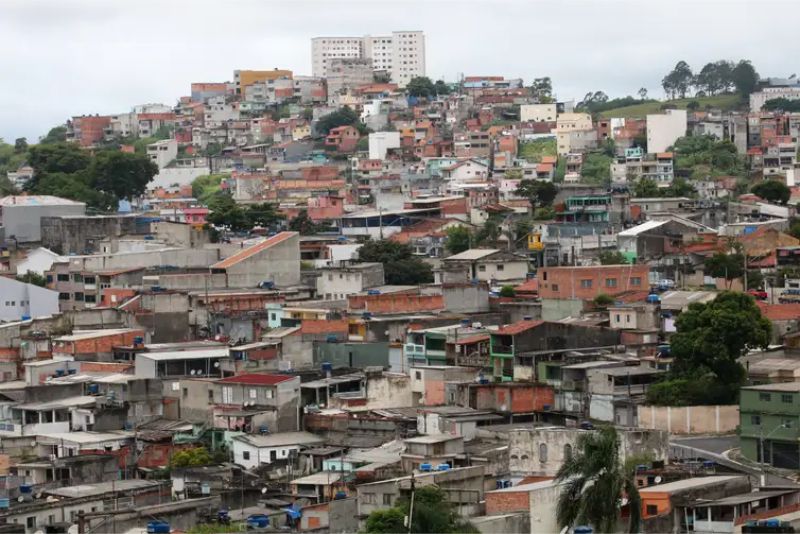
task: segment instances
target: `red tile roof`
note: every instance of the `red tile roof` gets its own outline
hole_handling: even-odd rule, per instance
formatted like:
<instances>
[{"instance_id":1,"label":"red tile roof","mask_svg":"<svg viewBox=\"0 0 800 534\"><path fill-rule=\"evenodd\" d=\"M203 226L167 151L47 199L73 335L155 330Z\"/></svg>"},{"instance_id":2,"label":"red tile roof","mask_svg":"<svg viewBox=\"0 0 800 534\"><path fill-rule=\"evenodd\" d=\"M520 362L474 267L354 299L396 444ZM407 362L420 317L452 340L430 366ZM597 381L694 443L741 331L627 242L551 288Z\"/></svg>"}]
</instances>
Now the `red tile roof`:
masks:
<instances>
[{"instance_id":1,"label":"red tile roof","mask_svg":"<svg viewBox=\"0 0 800 534\"><path fill-rule=\"evenodd\" d=\"M293 379L294 376L285 375L263 374L244 374L220 379L216 382L230 384L261 385L273 385Z\"/></svg>"},{"instance_id":2,"label":"red tile roof","mask_svg":"<svg viewBox=\"0 0 800 534\"><path fill-rule=\"evenodd\" d=\"M770 304L760 301L755 302L761 310L762 315L771 321L775 321L796 319L800 319L800 303L774 304Z\"/></svg>"},{"instance_id":3,"label":"red tile roof","mask_svg":"<svg viewBox=\"0 0 800 534\"><path fill-rule=\"evenodd\" d=\"M519 285L514 288L516 292L526 292L524 293L533 292L538 292L539 287L539 283L538 279L531 278Z\"/></svg>"},{"instance_id":4,"label":"red tile roof","mask_svg":"<svg viewBox=\"0 0 800 534\"><path fill-rule=\"evenodd\" d=\"M516 335L525 331L536 328L545 322L541 320L524 320L516 323L504 326L493 333L501 335Z\"/></svg>"},{"instance_id":5,"label":"red tile roof","mask_svg":"<svg viewBox=\"0 0 800 534\"><path fill-rule=\"evenodd\" d=\"M257 244L242 250L224 260L211 265L211 269L225 269L234 266L242 261L271 247L285 241L291 237L299 235L297 232L281 232Z\"/></svg>"},{"instance_id":6,"label":"red tile roof","mask_svg":"<svg viewBox=\"0 0 800 534\"><path fill-rule=\"evenodd\" d=\"M455 343L457 345L464 345L476 343L490 339L488 334L479 334L457 340Z\"/></svg>"}]
</instances>

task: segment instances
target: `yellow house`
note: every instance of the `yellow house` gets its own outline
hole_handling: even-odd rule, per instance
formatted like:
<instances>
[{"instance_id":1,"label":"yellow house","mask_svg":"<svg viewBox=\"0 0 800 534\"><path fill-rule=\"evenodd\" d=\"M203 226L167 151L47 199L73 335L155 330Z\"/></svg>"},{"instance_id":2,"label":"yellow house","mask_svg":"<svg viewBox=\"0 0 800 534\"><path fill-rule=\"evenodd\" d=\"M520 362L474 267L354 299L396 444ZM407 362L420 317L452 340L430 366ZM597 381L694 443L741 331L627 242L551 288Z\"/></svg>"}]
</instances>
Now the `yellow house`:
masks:
<instances>
[{"instance_id":1,"label":"yellow house","mask_svg":"<svg viewBox=\"0 0 800 534\"><path fill-rule=\"evenodd\" d=\"M244 94L247 87L255 83L284 78L293 79L293 73L291 70L277 69L272 70L238 70L234 71L234 78L237 94Z\"/></svg>"},{"instance_id":2,"label":"yellow house","mask_svg":"<svg viewBox=\"0 0 800 534\"><path fill-rule=\"evenodd\" d=\"M306 124L299 125L293 128L292 133L292 140L297 141L307 138L311 136L311 130L310 125L306 123Z\"/></svg>"}]
</instances>

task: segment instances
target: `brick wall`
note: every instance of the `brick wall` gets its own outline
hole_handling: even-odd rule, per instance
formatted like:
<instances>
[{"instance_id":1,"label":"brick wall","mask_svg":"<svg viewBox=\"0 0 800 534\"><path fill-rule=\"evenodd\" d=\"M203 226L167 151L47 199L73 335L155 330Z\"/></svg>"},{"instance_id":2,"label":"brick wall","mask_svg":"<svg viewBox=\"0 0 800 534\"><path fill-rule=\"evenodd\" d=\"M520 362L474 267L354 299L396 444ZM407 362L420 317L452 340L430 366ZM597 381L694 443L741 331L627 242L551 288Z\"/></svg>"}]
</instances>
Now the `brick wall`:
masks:
<instances>
[{"instance_id":1,"label":"brick wall","mask_svg":"<svg viewBox=\"0 0 800 534\"><path fill-rule=\"evenodd\" d=\"M501 492L487 492L485 496L486 510L486 515L497 515L515 512L528 512L530 509L530 501L529 492L525 491L513 492L515 491L505 491Z\"/></svg>"},{"instance_id":2,"label":"brick wall","mask_svg":"<svg viewBox=\"0 0 800 534\"><path fill-rule=\"evenodd\" d=\"M556 267L539 269L539 296L543 299L576 299L591 300L601 293L612 295L631 290L647 290L649 286L648 277L649 269L648 265L610 265L606 266L576 267Z\"/></svg>"},{"instance_id":3,"label":"brick wall","mask_svg":"<svg viewBox=\"0 0 800 534\"><path fill-rule=\"evenodd\" d=\"M360 310L378 313L394 313L428 311L433 311L445 309L444 299L443 295L386 294L382 295L355 295L348 297L348 306L350 310Z\"/></svg>"}]
</instances>

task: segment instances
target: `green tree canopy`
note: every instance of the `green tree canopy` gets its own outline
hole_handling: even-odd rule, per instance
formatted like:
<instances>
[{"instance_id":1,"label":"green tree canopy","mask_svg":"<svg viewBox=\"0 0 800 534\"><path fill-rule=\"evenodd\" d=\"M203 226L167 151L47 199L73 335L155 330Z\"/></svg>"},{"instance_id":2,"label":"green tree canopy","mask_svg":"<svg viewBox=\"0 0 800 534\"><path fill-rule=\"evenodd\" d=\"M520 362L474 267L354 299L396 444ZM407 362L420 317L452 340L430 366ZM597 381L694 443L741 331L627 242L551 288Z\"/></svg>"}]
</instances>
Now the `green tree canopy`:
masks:
<instances>
[{"instance_id":1,"label":"green tree canopy","mask_svg":"<svg viewBox=\"0 0 800 534\"><path fill-rule=\"evenodd\" d=\"M361 246L358 252L360 262L378 262L383 263L386 283L393 285L415 285L433 282L433 273L430 265L417 257L413 256L411 248L407 245L387 240L369 240Z\"/></svg>"},{"instance_id":2,"label":"green tree canopy","mask_svg":"<svg viewBox=\"0 0 800 534\"><path fill-rule=\"evenodd\" d=\"M749 60L742 60L739 61L733 69L731 75L731 80L737 92L746 97L755 91L760 78L756 70Z\"/></svg>"},{"instance_id":3,"label":"green tree canopy","mask_svg":"<svg viewBox=\"0 0 800 534\"><path fill-rule=\"evenodd\" d=\"M743 157L739 156L735 145L729 141L719 141L711 135L682 137L675 141L673 148L675 159L675 169L691 175L692 179L706 179L718 176L746 176L746 168Z\"/></svg>"},{"instance_id":4,"label":"green tree canopy","mask_svg":"<svg viewBox=\"0 0 800 534\"><path fill-rule=\"evenodd\" d=\"M456 226L446 229L447 237L445 243L445 247L450 254L457 254L470 248L471 234L469 228L462 226Z\"/></svg>"},{"instance_id":5,"label":"green tree canopy","mask_svg":"<svg viewBox=\"0 0 800 534\"><path fill-rule=\"evenodd\" d=\"M116 151L101 151L93 158L88 169L89 178L93 187L104 192L114 195L118 199L131 199L144 193L148 184L158 172L158 166L145 155L127 153Z\"/></svg>"},{"instance_id":6,"label":"green tree canopy","mask_svg":"<svg viewBox=\"0 0 800 534\"><path fill-rule=\"evenodd\" d=\"M558 188L552 182L548 182L532 179L524 179L520 181L515 193L526 198L527 198L533 208L548 206L551 205L558 193Z\"/></svg>"},{"instance_id":7,"label":"green tree canopy","mask_svg":"<svg viewBox=\"0 0 800 534\"><path fill-rule=\"evenodd\" d=\"M542 77L534 79L530 88L531 94L537 103L552 103L552 93L553 91L551 77Z\"/></svg>"},{"instance_id":8,"label":"green tree canopy","mask_svg":"<svg viewBox=\"0 0 800 534\"><path fill-rule=\"evenodd\" d=\"M766 347L769 342L772 330L770 321L763 317L760 310L751 296L738 292L724 291L719 294L715 300L707 303L695 303L679 316L676 322L677 331L671 338L671 352L674 359L675 374L680 377L691 378L712 374L720 383L739 387L745 376L745 370L738 360L750 350L761 347Z\"/></svg>"},{"instance_id":9,"label":"green tree canopy","mask_svg":"<svg viewBox=\"0 0 800 534\"><path fill-rule=\"evenodd\" d=\"M298 232L302 235L313 235L322 232L330 231L333 229L330 225L323 223L315 223L308 215L307 210L301 210L298 215L290 220L288 226L289 230Z\"/></svg>"},{"instance_id":10,"label":"green tree canopy","mask_svg":"<svg viewBox=\"0 0 800 534\"><path fill-rule=\"evenodd\" d=\"M67 141L66 140L66 136L67 128L65 125L60 125L54 127L50 129L46 135L40 139L39 144L53 144Z\"/></svg>"},{"instance_id":11,"label":"green tree canopy","mask_svg":"<svg viewBox=\"0 0 800 534\"><path fill-rule=\"evenodd\" d=\"M620 252L615 250L613 251L605 251L600 253L598 257L601 265L620 265L628 263L627 258Z\"/></svg>"},{"instance_id":12,"label":"green tree canopy","mask_svg":"<svg viewBox=\"0 0 800 534\"><path fill-rule=\"evenodd\" d=\"M565 484L558 498L556 512L558 523L561 528L589 525L597 532L616 532L622 503L623 494L627 496L630 513L628 532L638 532L641 512L641 499L636 485L633 468L624 465L620 460L620 441L616 430L611 426L605 426L596 431L583 434L578 437L576 449L565 461L557 473L556 480Z\"/></svg>"},{"instance_id":13,"label":"green tree canopy","mask_svg":"<svg viewBox=\"0 0 800 534\"><path fill-rule=\"evenodd\" d=\"M439 95L446 95L450 94L451 90L449 85L442 80L437 80L434 84L434 94Z\"/></svg>"},{"instance_id":14,"label":"green tree canopy","mask_svg":"<svg viewBox=\"0 0 800 534\"><path fill-rule=\"evenodd\" d=\"M637 198L652 198L660 196L661 193L657 184L653 179L643 177L639 179L634 183L633 190L633 196Z\"/></svg>"},{"instance_id":15,"label":"green tree canopy","mask_svg":"<svg viewBox=\"0 0 800 534\"><path fill-rule=\"evenodd\" d=\"M413 513L410 504L410 498L404 496L399 499L395 507L372 512L366 519L365 525L367 534L401 533L410 532L422 534L447 533L475 533L479 532L476 528L458 514L451 503L446 498L444 491L435 485L417 486L413 496L414 502ZM404 525L404 519L408 516L412 517L410 527Z\"/></svg>"},{"instance_id":16,"label":"green tree canopy","mask_svg":"<svg viewBox=\"0 0 800 534\"><path fill-rule=\"evenodd\" d=\"M406 86L406 91L408 95L416 97L428 97L435 94L435 84L427 77L423 76L421 77L416 77L411 79Z\"/></svg>"},{"instance_id":17,"label":"green tree canopy","mask_svg":"<svg viewBox=\"0 0 800 534\"><path fill-rule=\"evenodd\" d=\"M673 99L679 96L684 99L688 91L694 81L694 75L690 66L685 61L681 60L676 65L662 80L662 86L665 92Z\"/></svg>"},{"instance_id":18,"label":"green tree canopy","mask_svg":"<svg viewBox=\"0 0 800 534\"><path fill-rule=\"evenodd\" d=\"M789 200L791 195L791 189L782 182L774 179L770 179L758 183L752 187L751 192L761 198L769 202L786 205Z\"/></svg>"},{"instance_id":19,"label":"green tree canopy","mask_svg":"<svg viewBox=\"0 0 800 534\"><path fill-rule=\"evenodd\" d=\"M323 116L317 121L316 128L322 134L326 135L334 128L342 126L350 125L358 127L360 123L358 114L348 106L345 106L340 109L329 114Z\"/></svg>"},{"instance_id":20,"label":"green tree canopy","mask_svg":"<svg viewBox=\"0 0 800 534\"><path fill-rule=\"evenodd\" d=\"M716 278L723 278L729 282L743 276L745 259L742 253L738 252L727 253L723 252L718 252L704 260L704 266L706 275Z\"/></svg>"},{"instance_id":21,"label":"green tree canopy","mask_svg":"<svg viewBox=\"0 0 800 534\"><path fill-rule=\"evenodd\" d=\"M762 109L766 111L800 112L800 100L790 100L783 97L771 99L766 101Z\"/></svg>"},{"instance_id":22,"label":"green tree canopy","mask_svg":"<svg viewBox=\"0 0 800 534\"><path fill-rule=\"evenodd\" d=\"M205 447L194 447L196 448L184 449L174 454L171 460L170 465L173 467L187 467L207 465L212 462L211 456Z\"/></svg>"}]
</instances>

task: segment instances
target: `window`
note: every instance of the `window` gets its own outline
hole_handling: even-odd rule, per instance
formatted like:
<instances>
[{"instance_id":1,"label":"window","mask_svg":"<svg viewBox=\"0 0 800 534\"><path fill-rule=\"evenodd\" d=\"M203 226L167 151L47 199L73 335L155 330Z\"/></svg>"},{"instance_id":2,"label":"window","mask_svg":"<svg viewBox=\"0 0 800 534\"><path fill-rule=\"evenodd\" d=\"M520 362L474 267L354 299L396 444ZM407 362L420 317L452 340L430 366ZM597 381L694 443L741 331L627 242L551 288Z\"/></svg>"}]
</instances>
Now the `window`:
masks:
<instances>
[{"instance_id":1,"label":"window","mask_svg":"<svg viewBox=\"0 0 800 534\"><path fill-rule=\"evenodd\" d=\"M556 292L560 289L559 288L558 284L552 284L552 286L551 286L553 291Z\"/></svg>"},{"instance_id":2,"label":"window","mask_svg":"<svg viewBox=\"0 0 800 534\"><path fill-rule=\"evenodd\" d=\"M373 493L364 493L363 496L363 503L366 504L375 504L375 494Z\"/></svg>"},{"instance_id":3,"label":"window","mask_svg":"<svg viewBox=\"0 0 800 534\"><path fill-rule=\"evenodd\" d=\"M76 273L72 275L72 277L74 282L83 282L83 277L81 274L77 273Z\"/></svg>"},{"instance_id":4,"label":"window","mask_svg":"<svg viewBox=\"0 0 800 534\"><path fill-rule=\"evenodd\" d=\"M657 505L652 505L648 504L646 507L646 516L654 516L658 514L658 509Z\"/></svg>"},{"instance_id":5,"label":"window","mask_svg":"<svg viewBox=\"0 0 800 534\"><path fill-rule=\"evenodd\" d=\"M59 292L58 299L61 300L70 300L70 294L65 292L61 292L60 294Z\"/></svg>"},{"instance_id":6,"label":"window","mask_svg":"<svg viewBox=\"0 0 800 534\"><path fill-rule=\"evenodd\" d=\"M31 516L26 519L26 527L29 529L34 529L36 526L36 518L35 516Z\"/></svg>"},{"instance_id":7,"label":"window","mask_svg":"<svg viewBox=\"0 0 800 534\"><path fill-rule=\"evenodd\" d=\"M183 388L182 395L183 398L186 399L188 398L188 388Z\"/></svg>"},{"instance_id":8,"label":"window","mask_svg":"<svg viewBox=\"0 0 800 534\"><path fill-rule=\"evenodd\" d=\"M97 283L96 282L96 280L94 276L85 276L84 279L84 283L89 285Z\"/></svg>"},{"instance_id":9,"label":"window","mask_svg":"<svg viewBox=\"0 0 800 534\"><path fill-rule=\"evenodd\" d=\"M272 389L268 389L264 392L266 393L266 397L267 399L271 399L274 398L274 390Z\"/></svg>"},{"instance_id":10,"label":"window","mask_svg":"<svg viewBox=\"0 0 800 534\"><path fill-rule=\"evenodd\" d=\"M781 423L781 427L784 428L788 429L793 427L793 420L789 418L782 418Z\"/></svg>"},{"instance_id":11,"label":"window","mask_svg":"<svg viewBox=\"0 0 800 534\"><path fill-rule=\"evenodd\" d=\"M92 294L86 294L84 299L86 303L96 303L96 295Z\"/></svg>"},{"instance_id":12,"label":"window","mask_svg":"<svg viewBox=\"0 0 800 534\"><path fill-rule=\"evenodd\" d=\"M771 400L771 394L769 393L760 393L759 396L759 401L768 402L772 401Z\"/></svg>"},{"instance_id":13,"label":"window","mask_svg":"<svg viewBox=\"0 0 800 534\"><path fill-rule=\"evenodd\" d=\"M496 267L496 270L499 271L503 271L504 269L504 265L500 264L499 263Z\"/></svg>"},{"instance_id":14,"label":"window","mask_svg":"<svg viewBox=\"0 0 800 534\"><path fill-rule=\"evenodd\" d=\"M172 385L172 391L179 391L180 389L180 383L178 382L173 382Z\"/></svg>"},{"instance_id":15,"label":"window","mask_svg":"<svg viewBox=\"0 0 800 534\"><path fill-rule=\"evenodd\" d=\"M761 424L761 419L760 415L752 415L751 418L751 424L755 426L760 426Z\"/></svg>"},{"instance_id":16,"label":"window","mask_svg":"<svg viewBox=\"0 0 800 534\"><path fill-rule=\"evenodd\" d=\"M486 267L485 265L482 265L478 266L478 271L480 272L484 272L486 271Z\"/></svg>"},{"instance_id":17,"label":"window","mask_svg":"<svg viewBox=\"0 0 800 534\"><path fill-rule=\"evenodd\" d=\"M548 454L547 448L547 444L543 443L539 443L539 461L542 463L546 463Z\"/></svg>"},{"instance_id":18,"label":"window","mask_svg":"<svg viewBox=\"0 0 800 534\"><path fill-rule=\"evenodd\" d=\"M385 493L384 495L383 493L383 504L391 506L392 504L392 494Z\"/></svg>"},{"instance_id":19,"label":"window","mask_svg":"<svg viewBox=\"0 0 800 534\"><path fill-rule=\"evenodd\" d=\"M641 286L641 278L639 277L632 277L631 280L631 285L634 286Z\"/></svg>"},{"instance_id":20,"label":"window","mask_svg":"<svg viewBox=\"0 0 800 534\"><path fill-rule=\"evenodd\" d=\"M68 282L69 280L69 274L58 274L57 277L57 281L62 282Z\"/></svg>"},{"instance_id":21,"label":"window","mask_svg":"<svg viewBox=\"0 0 800 534\"><path fill-rule=\"evenodd\" d=\"M782 394L781 397L781 401L784 403L792 403L793 401L793 395L791 394Z\"/></svg>"},{"instance_id":22,"label":"window","mask_svg":"<svg viewBox=\"0 0 800 534\"><path fill-rule=\"evenodd\" d=\"M417 380L422 380L421 371L416 371L415 374L415 379Z\"/></svg>"},{"instance_id":23,"label":"window","mask_svg":"<svg viewBox=\"0 0 800 534\"><path fill-rule=\"evenodd\" d=\"M580 281L580 287L585 289L593 287L592 286L592 282L594 282L590 279L585 279Z\"/></svg>"},{"instance_id":24,"label":"window","mask_svg":"<svg viewBox=\"0 0 800 534\"><path fill-rule=\"evenodd\" d=\"M74 300L79 302L83 302L84 300L84 293L80 292L76 292L74 295Z\"/></svg>"},{"instance_id":25,"label":"window","mask_svg":"<svg viewBox=\"0 0 800 534\"><path fill-rule=\"evenodd\" d=\"M213 402L214 400L214 391L210 389L208 391L208 400L209 402Z\"/></svg>"},{"instance_id":26,"label":"window","mask_svg":"<svg viewBox=\"0 0 800 534\"><path fill-rule=\"evenodd\" d=\"M609 288L616 288L617 286L617 279L615 278L607 278L605 281L605 286Z\"/></svg>"},{"instance_id":27,"label":"window","mask_svg":"<svg viewBox=\"0 0 800 534\"><path fill-rule=\"evenodd\" d=\"M615 317L616 322L620 322L621 321L620 314L616 314L616 319Z\"/></svg>"},{"instance_id":28,"label":"window","mask_svg":"<svg viewBox=\"0 0 800 534\"><path fill-rule=\"evenodd\" d=\"M570 444L565 444L564 449L564 458L562 458L566 461L571 459L572 457L572 445Z\"/></svg>"},{"instance_id":29,"label":"window","mask_svg":"<svg viewBox=\"0 0 800 534\"><path fill-rule=\"evenodd\" d=\"M252 399L256 399L257 397L257 390L252 388L250 389L249 390L249 398Z\"/></svg>"},{"instance_id":30,"label":"window","mask_svg":"<svg viewBox=\"0 0 800 534\"><path fill-rule=\"evenodd\" d=\"M242 455L244 460L250 460L250 452L248 451L243 451Z\"/></svg>"}]
</instances>

